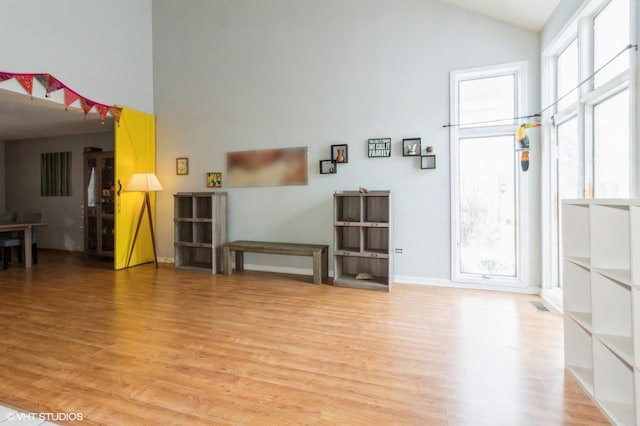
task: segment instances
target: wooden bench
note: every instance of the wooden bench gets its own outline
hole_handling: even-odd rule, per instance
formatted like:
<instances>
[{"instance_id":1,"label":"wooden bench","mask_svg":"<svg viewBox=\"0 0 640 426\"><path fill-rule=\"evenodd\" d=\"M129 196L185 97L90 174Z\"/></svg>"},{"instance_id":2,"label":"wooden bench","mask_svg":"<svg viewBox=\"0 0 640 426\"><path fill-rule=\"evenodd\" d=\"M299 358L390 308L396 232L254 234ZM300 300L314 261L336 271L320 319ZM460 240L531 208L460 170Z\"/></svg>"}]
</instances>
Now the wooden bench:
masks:
<instances>
[{"instance_id":1,"label":"wooden bench","mask_svg":"<svg viewBox=\"0 0 640 426\"><path fill-rule=\"evenodd\" d=\"M320 284L328 279L328 245L307 244L251 241L235 241L223 245L223 273L230 276L232 272L231 251L235 251L235 261L236 271L244 271L244 252L305 256L313 256L313 283Z\"/></svg>"}]
</instances>

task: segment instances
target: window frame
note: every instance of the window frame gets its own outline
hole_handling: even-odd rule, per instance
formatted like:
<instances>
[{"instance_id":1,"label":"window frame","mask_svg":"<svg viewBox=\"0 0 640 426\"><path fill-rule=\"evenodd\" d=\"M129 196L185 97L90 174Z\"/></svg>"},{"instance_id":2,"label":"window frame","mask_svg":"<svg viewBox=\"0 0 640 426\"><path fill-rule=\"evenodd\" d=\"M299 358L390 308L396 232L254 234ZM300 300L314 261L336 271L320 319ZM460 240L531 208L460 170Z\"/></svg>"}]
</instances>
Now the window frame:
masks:
<instances>
[{"instance_id":1,"label":"window frame","mask_svg":"<svg viewBox=\"0 0 640 426\"><path fill-rule=\"evenodd\" d=\"M584 82L577 91L577 101L563 110L553 108L543 111L542 117L543 129L542 135L541 202L542 286L541 295L557 308L562 309L562 287L555 286L554 269L552 229L555 223L553 198L556 194L557 184L557 126L574 117L578 117L578 139L583 142L583 198L593 198L594 170L594 106L626 89L629 89L630 126L629 185L630 197L638 196L640 153L637 146L638 130L636 115L637 91L637 55L630 54L629 68L596 88L593 79L586 80L595 71L594 46L594 20L613 0L587 0L576 12L554 39L541 53L541 92L542 106L546 107L554 104L558 96L557 89L557 57L574 39L578 38L578 55L579 81ZM630 0L629 7L630 41L636 39L636 0ZM562 237L560 232L558 238Z\"/></svg>"},{"instance_id":2,"label":"window frame","mask_svg":"<svg viewBox=\"0 0 640 426\"><path fill-rule=\"evenodd\" d=\"M451 200L451 279L454 283L475 285L479 287L521 290L526 287L530 269L529 260L529 220L524 216L528 210L528 173L519 172L519 152L515 152L515 134L520 124L518 118L523 115L524 107L527 103L528 64L525 60L503 64L450 71L450 116L455 125L450 125L450 174L452 195ZM515 277L481 276L474 274L460 273L459 211L460 205L459 200L460 190L459 171L460 139L490 137L496 136L514 136L513 162L516 168L515 179L515 190L516 242L515 247L516 269ZM468 126L461 127L457 121L459 116L459 85L461 81L502 76L510 74L514 75L515 115L511 124Z\"/></svg>"}]
</instances>

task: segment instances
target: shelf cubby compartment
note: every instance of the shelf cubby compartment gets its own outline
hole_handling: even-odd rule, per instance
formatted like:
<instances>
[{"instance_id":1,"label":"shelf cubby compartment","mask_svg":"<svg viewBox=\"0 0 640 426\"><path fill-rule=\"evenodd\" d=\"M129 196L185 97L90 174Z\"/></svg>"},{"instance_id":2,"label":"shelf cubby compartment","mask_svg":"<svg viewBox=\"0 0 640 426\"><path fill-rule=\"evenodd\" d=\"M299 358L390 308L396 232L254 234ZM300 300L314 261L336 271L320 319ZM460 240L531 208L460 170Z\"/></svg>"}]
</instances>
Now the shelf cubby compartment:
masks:
<instances>
[{"instance_id":1,"label":"shelf cubby compartment","mask_svg":"<svg viewBox=\"0 0 640 426\"><path fill-rule=\"evenodd\" d=\"M610 205L594 205L590 207L591 226L590 231L590 253L591 267L617 280L630 284L631 280L630 263L630 218L628 206Z\"/></svg>"},{"instance_id":2,"label":"shelf cubby compartment","mask_svg":"<svg viewBox=\"0 0 640 426\"><path fill-rule=\"evenodd\" d=\"M179 264L182 269L204 270L202 269L210 270L213 268L212 261L212 247L201 247L185 243L184 244L176 243L175 248L176 264Z\"/></svg>"},{"instance_id":3,"label":"shelf cubby compartment","mask_svg":"<svg viewBox=\"0 0 640 426\"><path fill-rule=\"evenodd\" d=\"M361 245L361 232L359 227L343 226L336 226L335 229L336 234L335 239L336 243L335 250L339 252L359 253Z\"/></svg>"},{"instance_id":4,"label":"shelf cubby compartment","mask_svg":"<svg viewBox=\"0 0 640 426\"><path fill-rule=\"evenodd\" d=\"M193 218L193 202L191 196L182 196L178 195L175 197L176 219L181 218Z\"/></svg>"},{"instance_id":5,"label":"shelf cubby compartment","mask_svg":"<svg viewBox=\"0 0 640 426\"><path fill-rule=\"evenodd\" d=\"M389 255L389 231L387 227L380 227L375 226L371 227L362 227L363 235L363 248L364 252L382 255Z\"/></svg>"},{"instance_id":6,"label":"shelf cubby compartment","mask_svg":"<svg viewBox=\"0 0 640 426\"><path fill-rule=\"evenodd\" d=\"M192 222L188 221L175 221L175 235L174 237L176 242L193 242L193 229Z\"/></svg>"},{"instance_id":7,"label":"shelf cubby compartment","mask_svg":"<svg viewBox=\"0 0 640 426\"><path fill-rule=\"evenodd\" d=\"M354 222L361 222L362 218L361 211L361 197L357 192L356 195L344 195L336 196L335 203L335 214L336 222L343 222L347 223Z\"/></svg>"},{"instance_id":8,"label":"shelf cubby compartment","mask_svg":"<svg viewBox=\"0 0 640 426\"><path fill-rule=\"evenodd\" d=\"M586 268L569 260L565 259L563 265L563 290L565 295L564 300L564 308L565 314L572 317L583 327L591 332L592 330L592 313L591 290L591 272Z\"/></svg>"},{"instance_id":9,"label":"shelf cubby compartment","mask_svg":"<svg viewBox=\"0 0 640 426\"><path fill-rule=\"evenodd\" d=\"M197 196L194 197L195 209L195 213L194 217L197 218L211 219L212 215L212 197L203 197Z\"/></svg>"},{"instance_id":10,"label":"shelf cubby compartment","mask_svg":"<svg viewBox=\"0 0 640 426\"><path fill-rule=\"evenodd\" d=\"M629 210L630 230L629 239L630 237L631 253L630 261L631 273L631 283L638 288L640 288L640 206L636 205L631 205ZM639 411L639 417L640 415L640 409Z\"/></svg>"},{"instance_id":11,"label":"shelf cubby compartment","mask_svg":"<svg viewBox=\"0 0 640 426\"><path fill-rule=\"evenodd\" d=\"M212 221L200 221L198 222L193 222L193 242L203 244L211 244L213 235L212 228Z\"/></svg>"},{"instance_id":12,"label":"shelf cubby compartment","mask_svg":"<svg viewBox=\"0 0 640 426\"><path fill-rule=\"evenodd\" d=\"M596 272L592 272L592 299L593 321L593 334L605 345L631 366L634 362L632 332L632 323L631 288L624 284L612 280Z\"/></svg>"},{"instance_id":13,"label":"shelf cubby compartment","mask_svg":"<svg viewBox=\"0 0 640 426\"><path fill-rule=\"evenodd\" d=\"M389 259L355 256L336 256L334 268L335 267L339 278L334 279L334 285L376 290L388 291L389 273ZM356 276L363 272L370 274L374 278L370 279L356 279Z\"/></svg>"},{"instance_id":14,"label":"shelf cubby compartment","mask_svg":"<svg viewBox=\"0 0 640 426\"><path fill-rule=\"evenodd\" d=\"M576 378L589 395L594 396L594 386L592 348L593 343L591 334L569 316L565 316L565 362L568 369Z\"/></svg>"},{"instance_id":15,"label":"shelf cubby compartment","mask_svg":"<svg viewBox=\"0 0 640 426\"><path fill-rule=\"evenodd\" d=\"M375 192L363 197L363 205L364 209L363 216L363 221L369 223L388 223L390 218L389 213L388 193L384 193L384 195L375 195Z\"/></svg>"},{"instance_id":16,"label":"shelf cubby compartment","mask_svg":"<svg viewBox=\"0 0 640 426\"><path fill-rule=\"evenodd\" d=\"M563 211L562 220L563 255L575 259L584 265L589 265L590 248L589 223L590 212L588 204L574 204L565 201L562 206Z\"/></svg>"},{"instance_id":17,"label":"shelf cubby compartment","mask_svg":"<svg viewBox=\"0 0 640 426\"><path fill-rule=\"evenodd\" d=\"M595 391L594 398L605 414L616 425L635 425L634 402L634 369L603 344L597 338L593 340L594 386Z\"/></svg>"}]
</instances>

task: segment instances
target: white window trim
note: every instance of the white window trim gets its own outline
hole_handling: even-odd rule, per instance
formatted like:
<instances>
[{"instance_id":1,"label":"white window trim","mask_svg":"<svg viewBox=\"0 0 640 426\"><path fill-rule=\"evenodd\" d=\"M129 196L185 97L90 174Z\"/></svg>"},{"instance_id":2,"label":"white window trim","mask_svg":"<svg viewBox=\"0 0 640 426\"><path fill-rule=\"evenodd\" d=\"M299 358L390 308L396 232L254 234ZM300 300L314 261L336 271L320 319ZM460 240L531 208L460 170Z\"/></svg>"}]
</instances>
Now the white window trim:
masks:
<instances>
[{"instance_id":1,"label":"white window trim","mask_svg":"<svg viewBox=\"0 0 640 426\"><path fill-rule=\"evenodd\" d=\"M459 225L459 169L458 165L459 151L459 140L466 138L494 136L513 136L515 141L515 134L520 124L526 120L515 120L512 125L470 127L460 128L458 124L459 94L458 89L460 81L509 75L515 75L516 93L516 117L524 115L524 107L527 103L527 61L522 61L498 65L450 71L450 117L454 125L450 126L450 175L452 192L451 201L451 279L453 283L477 285L482 288L503 290L510 289L521 289L526 286L529 275L529 225L530 221L528 203L529 194L528 187L528 173L520 172L519 153L514 150L515 183L517 228L516 241L516 274L515 278L503 277L484 277L477 275L459 273L458 267L460 258L458 237Z\"/></svg>"}]
</instances>

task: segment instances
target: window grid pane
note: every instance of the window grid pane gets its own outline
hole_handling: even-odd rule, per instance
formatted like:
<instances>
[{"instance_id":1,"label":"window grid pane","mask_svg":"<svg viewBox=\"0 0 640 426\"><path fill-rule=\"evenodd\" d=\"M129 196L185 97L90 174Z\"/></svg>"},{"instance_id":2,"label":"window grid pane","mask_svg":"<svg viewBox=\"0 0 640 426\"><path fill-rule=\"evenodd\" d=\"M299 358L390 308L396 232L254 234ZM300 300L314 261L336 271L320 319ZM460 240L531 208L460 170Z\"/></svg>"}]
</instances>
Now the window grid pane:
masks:
<instances>
[{"instance_id":1,"label":"window grid pane","mask_svg":"<svg viewBox=\"0 0 640 426\"><path fill-rule=\"evenodd\" d=\"M459 212L460 269L460 273L512 277L516 277L516 218L514 136L496 136L498 137L460 139L459 160L460 187L459 194Z\"/></svg>"},{"instance_id":2,"label":"window grid pane","mask_svg":"<svg viewBox=\"0 0 640 426\"><path fill-rule=\"evenodd\" d=\"M629 0L613 0L594 18L594 69L597 70L609 61L630 43L630 36L629 19L630 9ZM598 87L629 68L629 53L624 53L596 74L594 80L595 87Z\"/></svg>"},{"instance_id":3,"label":"window grid pane","mask_svg":"<svg viewBox=\"0 0 640 426\"><path fill-rule=\"evenodd\" d=\"M630 193L629 181L630 171L630 147L629 138L630 134L629 105L629 91L625 90L598 104L594 108L594 145L595 163L594 172L595 194L596 198L628 197Z\"/></svg>"},{"instance_id":4,"label":"window grid pane","mask_svg":"<svg viewBox=\"0 0 640 426\"><path fill-rule=\"evenodd\" d=\"M502 76L461 81L459 85L459 122L461 128L514 124L514 119L516 115L515 76L511 74Z\"/></svg>"},{"instance_id":5,"label":"window grid pane","mask_svg":"<svg viewBox=\"0 0 640 426\"><path fill-rule=\"evenodd\" d=\"M557 88L558 110L561 110L577 102L577 92L576 88L579 83L578 52L578 42L576 38L558 57L557 62Z\"/></svg>"}]
</instances>

